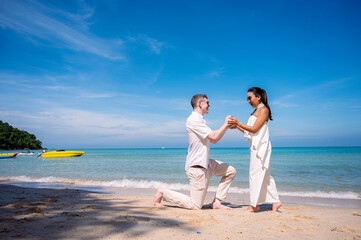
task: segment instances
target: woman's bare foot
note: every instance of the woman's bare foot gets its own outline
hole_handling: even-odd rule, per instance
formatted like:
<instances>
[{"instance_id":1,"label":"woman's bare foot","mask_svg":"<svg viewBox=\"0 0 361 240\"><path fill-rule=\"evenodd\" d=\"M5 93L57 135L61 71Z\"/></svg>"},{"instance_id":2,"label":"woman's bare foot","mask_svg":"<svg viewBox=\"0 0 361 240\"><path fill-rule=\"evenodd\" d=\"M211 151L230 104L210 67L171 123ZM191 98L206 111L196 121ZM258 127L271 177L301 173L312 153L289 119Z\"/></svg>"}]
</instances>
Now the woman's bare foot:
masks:
<instances>
[{"instance_id":1,"label":"woman's bare foot","mask_svg":"<svg viewBox=\"0 0 361 240\"><path fill-rule=\"evenodd\" d=\"M254 207L250 205L247 209L243 210L249 212L255 212L259 210L259 206L258 205L255 207Z\"/></svg>"},{"instance_id":2,"label":"woman's bare foot","mask_svg":"<svg viewBox=\"0 0 361 240\"><path fill-rule=\"evenodd\" d=\"M160 207L162 206L161 202L163 198L163 189L160 187L159 186L156 190L156 192L154 198L154 202L153 200L154 207Z\"/></svg>"},{"instance_id":3,"label":"woman's bare foot","mask_svg":"<svg viewBox=\"0 0 361 240\"><path fill-rule=\"evenodd\" d=\"M282 205L282 203L280 202L275 202L277 203L273 203L272 206L272 210L273 212L277 212L278 210Z\"/></svg>"},{"instance_id":4,"label":"woman's bare foot","mask_svg":"<svg viewBox=\"0 0 361 240\"><path fill-rule=\"evenodd\" d=\"M221 204L221 201L217 200L219 199L214 199L212 203L211 204L211 208L214 209L222 209L231 210L233 209L229 207Z\"/></svg>"}]
</instances>

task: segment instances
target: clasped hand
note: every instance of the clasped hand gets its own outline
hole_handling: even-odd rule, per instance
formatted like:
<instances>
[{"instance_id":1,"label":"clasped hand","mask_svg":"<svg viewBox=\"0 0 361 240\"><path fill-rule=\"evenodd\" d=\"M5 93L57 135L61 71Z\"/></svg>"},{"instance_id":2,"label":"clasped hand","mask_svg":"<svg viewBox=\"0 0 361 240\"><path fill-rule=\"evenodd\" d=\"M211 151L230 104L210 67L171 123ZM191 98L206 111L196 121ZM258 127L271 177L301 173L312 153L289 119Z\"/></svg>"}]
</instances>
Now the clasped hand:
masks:
<instances>
[{"instance_id":1,"label":"clasped hand","mask_svg":"<svg viewBox=\"0 0 361 240\"><path fill-rule=\"evenodd\" d=\"M240 123L237 119L232 116L228 116L226 117L227 125L228 127L232 129L236 129L237 127L238 125L239 127Z\"/></svg>"}]
</instances>

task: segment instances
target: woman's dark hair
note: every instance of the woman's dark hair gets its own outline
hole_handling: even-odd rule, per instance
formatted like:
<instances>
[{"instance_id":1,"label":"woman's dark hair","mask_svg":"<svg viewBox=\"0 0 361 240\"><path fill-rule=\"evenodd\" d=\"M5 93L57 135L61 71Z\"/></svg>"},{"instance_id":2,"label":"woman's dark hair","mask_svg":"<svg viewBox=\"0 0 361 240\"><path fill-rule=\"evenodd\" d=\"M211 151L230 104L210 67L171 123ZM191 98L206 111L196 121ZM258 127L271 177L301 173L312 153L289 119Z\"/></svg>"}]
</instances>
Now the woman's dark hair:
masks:
<instances>
[{"instance_id":1,"label":"woman's dark hair","mask_svg":"<svg viewBox=\"0 0 361 240\"><path fill-rule=\"evenodd\" d=\"M273 120L272 117L271 110L268 103L267 94L265 90L258 87L253 87L249 89L248 92L252 92L256 97L259 96L261 96L261 100L264 105L268 108L269 112L269 120Z\"/></svg>"}]
</instances>

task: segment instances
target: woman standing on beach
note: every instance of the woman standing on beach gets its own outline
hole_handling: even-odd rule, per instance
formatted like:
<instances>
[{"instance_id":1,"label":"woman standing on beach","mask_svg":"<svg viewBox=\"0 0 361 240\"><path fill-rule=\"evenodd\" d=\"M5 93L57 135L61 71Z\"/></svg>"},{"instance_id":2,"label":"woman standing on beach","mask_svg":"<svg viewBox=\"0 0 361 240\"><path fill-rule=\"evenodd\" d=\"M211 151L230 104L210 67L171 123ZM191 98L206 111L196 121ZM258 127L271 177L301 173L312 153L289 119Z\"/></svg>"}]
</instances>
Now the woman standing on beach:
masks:
<instances>
[{"instance_id":1,"label":"woman standing on beach","mask_svg":"<svg viewBox=\"0 0 361 240\"><path fill-rule=\"evenodd\" d=\"M248 103L255 109L248 121L247 125L240 122L235 118L233 116L229 122L232 126L231 128L236 128L243 132L245 137L247 138L250 146L250 162L249 177L250 199L250 206L245 210L251 212L259 211L259 203L272 203L272 210L276 211L280 208L282 204L279 199L274 179L270 174L271 144L269 138L269 130L268 126L269 120L272 120L271 110L268 104L267 95L265 90L257 87L253 87L248 90L247 97Z\"/></svg>"}]
</instances>

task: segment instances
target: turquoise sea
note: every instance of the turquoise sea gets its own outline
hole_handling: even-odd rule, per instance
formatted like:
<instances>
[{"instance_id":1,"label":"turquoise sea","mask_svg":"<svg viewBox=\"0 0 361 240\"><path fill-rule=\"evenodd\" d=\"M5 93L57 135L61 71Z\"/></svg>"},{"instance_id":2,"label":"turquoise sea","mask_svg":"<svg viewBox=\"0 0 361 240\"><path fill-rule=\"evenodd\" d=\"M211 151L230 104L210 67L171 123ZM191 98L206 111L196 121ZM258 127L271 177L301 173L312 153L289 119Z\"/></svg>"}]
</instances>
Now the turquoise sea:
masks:
<instances>
[{"instance_id":1,"label":"turquoise sea","mask_svg":"<svg viewBox=\"0 0 361 240\"><path fill-rule=\"evenodd\" d=\"M185 174L184 168L187 151L186 147L177 149L72 149L86 152L83 156L71 158L45 158L33 156L18 156L13 159L0 159L0 181L54 184L72 184L77 186L100 187L110 187L124 189L153 190L159 185L176 190L188 191L188 180ZM274 147L272 152L271 163L271 174L275 178L280 197L286 197L320 198L346 200L355 200L361 203L361 147L279 148ZM230 189L230 194L248 194L248 188L249 148L212 148L211 153L211 158L225 162L237 168L237 176ZM219 178L213 177L209 191L215 191ZM33 151L37 154L41 151ZM2 153L11 151L0 151Z\"/></svg>"}]
</instances>

